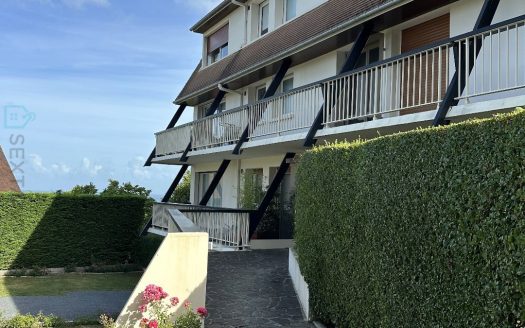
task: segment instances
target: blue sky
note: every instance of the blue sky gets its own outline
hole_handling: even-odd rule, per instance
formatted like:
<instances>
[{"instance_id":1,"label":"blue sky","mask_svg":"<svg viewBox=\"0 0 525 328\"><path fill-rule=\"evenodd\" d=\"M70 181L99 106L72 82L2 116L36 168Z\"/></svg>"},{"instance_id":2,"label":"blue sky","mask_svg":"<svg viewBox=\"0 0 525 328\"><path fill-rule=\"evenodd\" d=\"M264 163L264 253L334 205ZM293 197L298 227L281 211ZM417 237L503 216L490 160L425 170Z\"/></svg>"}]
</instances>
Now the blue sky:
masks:
<instances>
[{"instance_id":1,"label":"blue sky","mask_svg":"<svg viewBox=\"0 0 525 328\"><path fill-rule=\"evenodd\" d=\"M21 187L26 191L43 191L68 190L75 185L93 182L102 189L110 178L142 185L152 190L154 195L163 194L176 174L178 167L155 166L143 169L142 164L154 145L154 132L162 130L169 121L176 109L172 102L198 62L202 43L200 35L188 31L189 27L220 1L214 0L1 0L0 5L0 98L0 143L18 178L24 180ZM11 122L13 112L23 115L24 108L36 117L20 130L20 122ZM191 116L191 109L180 121L188 121ZM7 107L9 116L3 115Z\"/></svg>"}]
</instances>

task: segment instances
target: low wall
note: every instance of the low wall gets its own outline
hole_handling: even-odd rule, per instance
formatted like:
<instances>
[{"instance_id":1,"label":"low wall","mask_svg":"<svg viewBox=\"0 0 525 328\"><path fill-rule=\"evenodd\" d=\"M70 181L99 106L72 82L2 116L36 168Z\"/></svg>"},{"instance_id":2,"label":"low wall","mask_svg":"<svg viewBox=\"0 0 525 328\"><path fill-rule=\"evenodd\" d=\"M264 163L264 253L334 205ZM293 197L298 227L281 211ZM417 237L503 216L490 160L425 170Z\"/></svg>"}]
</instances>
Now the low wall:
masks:
<instances>
[{"instance_id":1,"label":"low wall","mask_svg":"<svg viewBox=\"0 0 525 328\"><path fill-rule=\"evenodd\" d=\"M289 273L295 290L305 318L306 320L310 320L309 301L309 287L301 273L297 257L294 250L291 247L289 250Z\"/></svg>"},{"instance_id":2,"label":"low wall","mask_svg":"<svg viewBox=\"0 0 525 328\"><path fill-rule=\"evenodd\" d=\"M168 233L133 292L117 320L117 327L139 327L138 323L142 317L138 309L142 302L142 293L148 284L152 284L160 286L168 293L170 298L176 296L181 300L175 312L183 311L182 305L185 300L189 300L194 308L205 306L207 271L208 249L208 233Z\"/></svg>"}]
</instances>

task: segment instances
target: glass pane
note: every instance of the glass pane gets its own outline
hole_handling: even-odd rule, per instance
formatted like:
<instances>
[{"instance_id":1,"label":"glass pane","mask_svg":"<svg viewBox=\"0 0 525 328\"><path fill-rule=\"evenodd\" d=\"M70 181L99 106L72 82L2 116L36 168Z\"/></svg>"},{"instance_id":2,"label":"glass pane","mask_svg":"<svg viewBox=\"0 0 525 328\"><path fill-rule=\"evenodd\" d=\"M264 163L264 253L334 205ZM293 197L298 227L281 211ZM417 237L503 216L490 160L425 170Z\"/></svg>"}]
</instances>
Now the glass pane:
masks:
<instances>
[{"instance_id":1,"label":"glass pane","mask_svg":"<svg viewBox=\"0 0 525 328\"><path fill-rule=\"evenodd\" d=\"M290 91L293 89L293 78L289 78L291 79L284 80L283 83L283 93Z\"/></svg>"},{"instance_id":2,"label":"glass pane","mask_svg":"<svg viewBox=\"0 0 525 328\"><path fill-rule=\"evenodd\" d=\"M291 95L289 96L285 96L283 104L283 114L287 114L292 112L293 110L292 105L293 107L293 96ZM283 83L283 93L290 92L293 88L293 78L289 78L291 79L284 80Z\"/></svg>"},{"instance_id":3,"label":"glass pane","mask_svg":"<svg viewBox=\"0 0 525 328\"><path fill-rule=\"evenodd\" d=\"M266 87L262 87L262 88L257 89L257 101L262 100L264 98L266 91Z\"/></svg>"},{"instance_id":4,"label":"glass pane","mask_svg":"<svg viewBox=\"0 0 525 328\"><path fill-rule=\"evenodd\" d=\"M220 51L221 53L220 57L223 58L227 56L228 54L228 44L225 44L225 45L221 47Z\"/></svg>"},{"instance_id":5,"label":"glass pane","mask_svg":"<svg viewBox=\"0 0 525 328\"><path fill-rule=\"evenodd\" d=\"M374 48L369 51L369 60L368 64L371 64L380 60L380 53L379 48Z\"/></svg>"},{"instance_id":6,"label":"glass pane","mask_svg":"<svg viewBox=\"0 0 525 328\"><path fill-rule=\"evenodd\" d=\"M261 33L259 34L263 35L267 33L268 32L269 22L269 5L267 4L260 6L261 14L261 27L260 25Z\"/></svg>"},{"instance_id":7,"label":"glass pane","mask_svg":"<svg viewBox=\"0 0 525 328\"><path fill-rule=\"evenodd\" d=\"M286 21L293 19L296 15L296 0L285 0L286 2L286 10L285 8L286 14Z\"/></svg>"}]
</instances>

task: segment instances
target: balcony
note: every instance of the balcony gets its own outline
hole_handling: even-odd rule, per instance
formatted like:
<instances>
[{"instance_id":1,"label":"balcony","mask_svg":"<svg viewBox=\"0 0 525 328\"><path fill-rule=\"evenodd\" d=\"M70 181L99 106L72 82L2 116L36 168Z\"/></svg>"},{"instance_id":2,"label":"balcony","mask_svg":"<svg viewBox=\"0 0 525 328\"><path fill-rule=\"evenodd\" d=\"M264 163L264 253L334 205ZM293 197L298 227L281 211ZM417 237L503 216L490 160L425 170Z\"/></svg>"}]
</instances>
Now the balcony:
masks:
<instances>
[{"instance_id":1,"label":"balcony","mask_svg":"<svg viewBox=\"0 0 525 328\"><path fill-rule=\"evenodd\" d=\"M497 100L493 107L523 105L525 77L525 20L522 16L510 21L494 25L478 33L470 33L421 49L396 56L357 70L309 85L257 102L157 133L157 159L167 156L179 157L187 150L196 153L205 151L212 153L221 149L231 150L239 140L244 130L248 128L248 142L242 147L248 147L252 144L273 144L285 140L303 140L317 116L322 110L322 129L317 132L317 137L336 137L340 134L365 129L364 124L378 126L389 124L396 126L402 123L418 123L432 120L439 105L444 98L453 76L458 71L458 95L449 116L459 116L472 111L472 104ZM516 103L505 100L518 99ZM474 112L482 107L477 106Z\"/></svg>"}]
</instances>

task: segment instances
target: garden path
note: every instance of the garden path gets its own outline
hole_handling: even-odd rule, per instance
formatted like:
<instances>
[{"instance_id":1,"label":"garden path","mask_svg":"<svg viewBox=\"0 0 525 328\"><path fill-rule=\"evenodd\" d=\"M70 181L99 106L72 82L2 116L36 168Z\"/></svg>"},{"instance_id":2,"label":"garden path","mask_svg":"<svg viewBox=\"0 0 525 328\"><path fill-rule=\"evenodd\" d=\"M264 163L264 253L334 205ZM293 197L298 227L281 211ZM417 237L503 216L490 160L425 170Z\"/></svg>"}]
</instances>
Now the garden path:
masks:
<instances>
[{"instance_id":1,"label":"garden path","mask_svg":"<svg viewBox=\"0 0 525 328\"><path fill-rule=\"evenodd\" d=\"M206 323L206 328L238 328L242 327L253 328L293 327L298 328L314 327L309 323L304 321L300 306L288 272L288 249L284 250L264 250L240 252L213 252L209 254L207 290L207 306L209 313Z\"/></svg>"}]
</instances>

